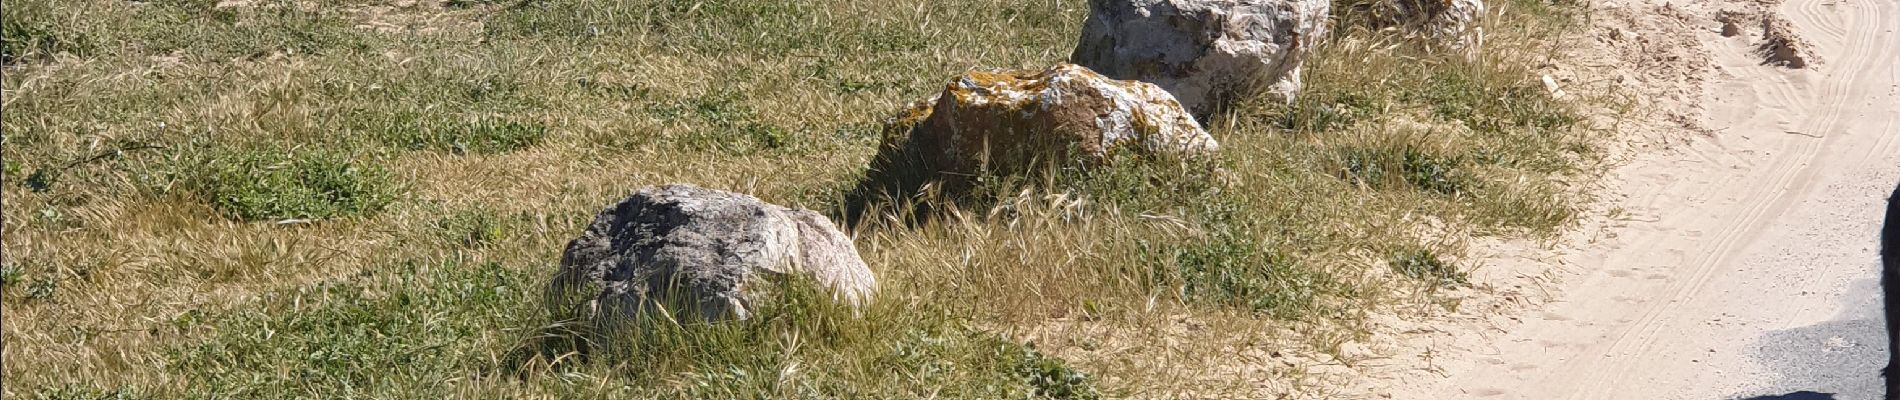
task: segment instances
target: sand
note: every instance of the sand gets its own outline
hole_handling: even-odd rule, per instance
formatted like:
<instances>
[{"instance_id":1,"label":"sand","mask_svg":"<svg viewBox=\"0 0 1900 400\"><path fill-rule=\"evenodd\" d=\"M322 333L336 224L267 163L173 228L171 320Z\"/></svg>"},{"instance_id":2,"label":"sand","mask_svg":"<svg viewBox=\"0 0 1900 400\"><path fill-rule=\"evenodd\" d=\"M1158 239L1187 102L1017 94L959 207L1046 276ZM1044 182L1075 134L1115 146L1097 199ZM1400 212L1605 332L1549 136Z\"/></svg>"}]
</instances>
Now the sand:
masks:
<instances>
[{"instance_id":1,"label":"sand","mask_svg":"<svg viewBox=\"0 0 1900 400\"><path fill-rule=\"evenodd\" d=\"M1552 244L1496 243L1485 245L1478 285L1457 310L1426 318L1386 318L1371 343L1391 356L1357 365L1337 397L1416 399L1726 399L1751 396L1779 379L1758 350L1766 333L1828 322L1855 301L1847 289L1877 277L1877 233L1886 195L1900 178L1900 2L1889 0L1789 0L1782 4L1709 1L1671 3L1660 0L1597 0L1595 25L1586 36L1601 68L1579 74L1616 76L1612 86L1630 87L1652 112L1620 128L1627 144L1599 192L1604 197L1579 228ZM1760 23L1723 24L1738 14Z\"/></svg>"}]
</instances>

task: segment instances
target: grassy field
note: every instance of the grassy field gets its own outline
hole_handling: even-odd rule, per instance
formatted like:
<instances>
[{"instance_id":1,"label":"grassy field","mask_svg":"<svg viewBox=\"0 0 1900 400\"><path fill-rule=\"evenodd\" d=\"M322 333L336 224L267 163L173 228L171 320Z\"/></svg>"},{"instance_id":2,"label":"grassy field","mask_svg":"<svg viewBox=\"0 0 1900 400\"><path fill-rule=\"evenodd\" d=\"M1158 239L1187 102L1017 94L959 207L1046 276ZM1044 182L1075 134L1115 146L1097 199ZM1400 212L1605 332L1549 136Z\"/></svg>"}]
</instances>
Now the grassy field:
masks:
<instances>
[{"instance_id":1,"label":"grassy field","mask_svg":"<svg viewBox=\"0 0 1900 400\"><path fill-rule=\"evenodd\" d=\"M1582 203L1568 184L1591 175L1601 135L1581 123L1578 105L1549 98L1532 72L1559 53L1553 40L1573 26L1572 6L1529 0L1493 4L1485 51L1469 58L1364 26L1340 3L1336 35L1308 61L1308 91L1291 105L1256 100L1204 122L1223 148L1212 162L1127 163L1090 173L989 181L981 197L915 227L881 213L855 231L861 252L883 283L876 302L857 316L796 292L747 323L653 327L615 343L601 343L545 308L541 295L565 244L602 208L645 184L691 183L837 214L877 147L882 121L971 68L1042 68L1067 57L1087 11L1086 1L447 0L427 1L8 0L4 4L4 136L4 264L0 266L1 340L6 398L328 398L339 397L984 398L1257 397L1305 393L1304 364L1355 362L1335 348L1365 335L1366 314L1400 304L1433 303L1436 289L1465 283L1464 242L1475 235L1539 238L1564 227Z\"/></svg>"}]
</instances>

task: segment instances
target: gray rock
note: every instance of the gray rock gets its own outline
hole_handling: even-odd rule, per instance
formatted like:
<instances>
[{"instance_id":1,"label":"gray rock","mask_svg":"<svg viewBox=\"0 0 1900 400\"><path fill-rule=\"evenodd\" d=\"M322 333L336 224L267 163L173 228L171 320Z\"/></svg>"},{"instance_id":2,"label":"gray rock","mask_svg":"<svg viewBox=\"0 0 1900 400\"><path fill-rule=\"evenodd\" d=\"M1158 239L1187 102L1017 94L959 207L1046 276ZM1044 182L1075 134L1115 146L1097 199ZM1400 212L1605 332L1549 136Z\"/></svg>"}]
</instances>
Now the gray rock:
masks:
<instances>
[{"instance_id":1,"label":"gray rock","mask_svg":"<svg viewBox=\"0 0 1900 400\"><path fill-rule=\"evenodd\" d=\"M1391 23L1410 26L1414 33L1421 34L1437 43L1455 49L1476 50L1482 46L1483 32L1478 23L1485 13L1485 6L1482 0L1390 0L1386 3L1389 8Z\"/></svg>"},{"instance_id":2,"label":"gray rock","mask_svg":"<svg viewBox=\"0 0 1900 400\"><path fill-rule=\"evenodd\" d=\"M1091 11L1071 60L1112 78L1148 81L1168 90L1194 115L1201 118L1229 106L1231 102L1265 89L1290 102L1301 88L1300 70L1307 51L1326 35L1326 21L1330 12L1330 0L1091 0Z\"/></svg>"},{"instance_id":3,"label":"gray rock","mask_svg":"<svg viewBox=\"0 0 1900 400\"><path fill-rule=\"evenodd\" d=\"M598 214L583 234L569 243L562 258L560 272L550 287L551 301L560 311L575 309L597 320L623 320L651 313L663 304L672 317L711 320L745 319L770 298L769 292L786 277L805 276L833 295L834 300L856 307L868 301L877 284L871 272L859 256L851 240L824 216L809 210L788 208L766 203L752 196L685 185L646 187Z\"/></svg>"}]
</instances>

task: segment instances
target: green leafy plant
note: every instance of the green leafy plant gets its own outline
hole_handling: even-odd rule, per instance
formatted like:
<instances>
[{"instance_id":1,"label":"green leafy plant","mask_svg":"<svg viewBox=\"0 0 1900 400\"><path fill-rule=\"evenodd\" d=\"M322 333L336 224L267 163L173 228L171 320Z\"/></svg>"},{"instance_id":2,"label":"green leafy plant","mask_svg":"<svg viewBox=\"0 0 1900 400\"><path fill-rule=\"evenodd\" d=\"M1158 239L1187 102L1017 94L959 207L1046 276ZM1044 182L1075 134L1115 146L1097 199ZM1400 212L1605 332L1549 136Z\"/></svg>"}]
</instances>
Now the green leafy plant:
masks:
<instances>
[{"instance_id":1,"label":"green leafy plant","mask_svg":"<svg viewBox=\"0 0 1900 400\"><path fill-rule=\"evenodd\" d=\"M1012 343L1002 345L1007 346L1004 351L1018 358L1016 373L1022 376L1037 397L1055 400L1094 400L1102 398L1102 394L1095 388L1094 379L1087 374L1072 367L1062 359L1044 355L1029 344L1018 345Z\"/></svg>"},{"instance_id":2,"label":"green leafy plant","mask_svg":"<svg viewBox=\"0 0 1900 400\"><path fill-rule=\"evenodd\" d=\"M16 264L10 263L0 265L0 288L10 287L16 285L24 279L25 275L24 268Z\"/></svg>"},{"instance_id":3,"label":"green leafy plant","mask_svg":"<svg viewBox=\"0 0 1900 400\"><path fill-rule=\"evenodd\" d=\"M540 143L547 135L547 128L540 123L519 121L512 119L491 117L472 120L424 118L421 114L407 113L397 113L377 136L385 143L413 150L431 149L451 152L457 154L499 154L527 148Z\"/></svg>"},{"instance_id":4,"label":"green leafy plant","mask_svg":"<svg viewBox=\"0 0 1900 400\"><path fill-rule=\"evenodd\" d=\"M227 149L189 167L188 186L210 204L233 218L245 220L297 218L329 218L372 214L382 210L400 196L403 188L389 171L377 165L359 162L341 153L320 150L303 151L262 148Z\"/></svg>"},{"instance_id":5,"label":"green leafy plant","mask_svg":"<svg viewBox=\"0 0 1900 400\"><path fill-rule=\"evenodd\" d=\"M49 299L56 294L59 288L59 282L56 278L42 276L33 280L26 288L26 294L29 299L43 301Z\"/></svg>"},{"instance_id":6,"label":"green leafy plant","mask_svg":"<svg viewBox=\"0 0 1900 400\"><path fill-rule=\"evenodd\" d=\"M1387 187L1390 182L1399 182L1422 191L1450 195L1456 195L1466 191L1474 185L1474 180L1462 171L1463 162L1458 158L1430 154L1415 148L1402 146L1397 148L1346 148L1341 155L1345 176L1352 181L1375 187Z\"/></svg>"},{"instance_id":7,"label":"green leafy plant","mask_svg":"<svg viewBox=\"0 0 1900 400\"><path fill-rule=\"evenodd\" d=\"M1445 261L1431 250L1414 248L1397 251L1392 254L1389 261L1391 268L1410 278L1440 285L1458 285L1467 283L1468 278L1467 274L1459 270L1455 264Z\"/></svg>"},{"instance_id":8,"label":"green leafy plant","mask_svg":"<svg viewBox=\"0 0 1900 400\"><path fill-rule=\"evenodd\" d=\"M463 247L481 247L504 238L511 232L510 220L489 210L476 209L459 211L430 223L441 239L449 243Z\"/></svg>"}]
</instances>

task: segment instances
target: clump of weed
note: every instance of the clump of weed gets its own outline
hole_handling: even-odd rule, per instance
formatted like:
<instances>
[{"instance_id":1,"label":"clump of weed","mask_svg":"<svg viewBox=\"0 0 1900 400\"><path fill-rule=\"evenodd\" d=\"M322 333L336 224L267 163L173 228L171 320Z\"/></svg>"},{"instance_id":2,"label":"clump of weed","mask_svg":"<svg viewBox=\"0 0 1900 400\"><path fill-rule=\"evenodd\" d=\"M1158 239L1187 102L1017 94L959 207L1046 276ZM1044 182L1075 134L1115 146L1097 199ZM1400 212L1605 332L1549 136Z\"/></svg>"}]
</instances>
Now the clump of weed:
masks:
<instances>
[{"instance_id":1,"label":"clump of weed","mask_svg":"<svg viewBox=\"0 0 1900 400\"><path fill-rule=\"evenodd\" d=\"M1417 87L1410 88L1405 95L1411 100L1430 105L1435 114L1448 120L1458 121L1478 132L1493 134L1537 134L1571 128L1580 121L1570 106L1550 97L1541 86L1533 85L1527 80L1504 80L1488 76L1499 72L1476 68L1440 68L1429 71Z\"/></svg>"},{"instance_id":2,"label":"clump of weed","mask_svg":"<svg viewBox=\"0 0 1900 400\"><path fill-rule=\"evenodd\" d=\"M792 134L788 129L761 121L756 111L738 101L739 95L732 93L719 93L680 101L656 104L649 110L663 120L703 124L707 129L699 129L681 138L679 143L686 149L697 151L714 151L729 154L747 154L759 151L781 149L792 145L790 139Z\"/></svg>"},{"instance_id":3,"label":"clump of weed","mask_svg":"<svg viewBox=\"0 0 1900 400\"><path fill-rule=\"evenodd\" d=\"M1463 161L1458 157L1431 154L1416 148L1407 146L1394 149L1384 149L1349 147L1341 151L1340 161L1343 165L1345 178L1360 184L1376 187L1390 187L1391 182L1399 182L1419 190L1448 195L1455 195L1466 192L1476 181L1462 170Z\"/></svg>"},{"instance_id":4,"label":"clump of weed","mask_svg":"<svg viewBox=\"0 0 1900 400\"><path fill-rule=\"evenodd\" d=\"M378 165L358 161L340 152L321 150L302 151L266 148L217 149L207 158L185 166L185 185L204 201L232 218L247 220L299 218L330 218L373 214L381 211L400 196L404 188L389 171Z\"/></svg>"},{"instance_id":5,"label":"clump of weed","mask_svg":"<svg viewBox=\"0 0 1900 400\"><path fill-rule=\"evenodd\" d=\"M1396 251L1391 254L1388 263L1392 269L1409 278L1438 285L1461 285L1467 283L1468 276L1454 264L1444 260L1434 251L1421 248L1409 248Z\"/></svg>"},{"instance_id":6,"label":"clump of weed","mask_svg":"<svg viewBox=\"0 0 1900 400\"><path fill-rule=\"evenodd\" d=\"M46 1L25 0L9 2L5 13L0 15L0 64L10 64L63 52L84 55L96 47L91 36L60 21L55 13L61 8Z\"/></svg>"},{"instance_id":7,"label":"clump of weed","mask_svg":"<svg viewBox=\"0 0 1900 400\"><path fill-rule=\"evenodd\" d=\"M376 135L384 143L413 150L427 149L451 152L457 154L497 154L523 149L540 143L546 136L547 127L537 122L526 122L503 118L481 118L470 121L464 120L438 120L428 119L414 113L398 113L385 129Z\"/></svg>"},{"instance_id":8,"label":"clump of weed","mask_svg":"<svg viewBox=\"0 0 1900 400\"><path fill-rule=\"evenodd\" d=\"M1320 273L1298 265L1288 257L1273 251L1245 233L1218 231L1208 238L1193 238L1169 243L1144 244L1142 251L1149 254L1163 282L1175 282L1181 298L1195 303L1242 308L1284 319L1300 319L1309 317L1322 294L1338 284Z\"/></svg>"},{"instance_id":9,"label":"clump of weed","mask_svg":"<svg viewBox=\"0 0 1900 400\"><path fill-rule=\"evenodd\" d=\"M1293 103L1283 104L1275 103L1271 107L1275 109L1272 115L1273 125L1282 130L1297 132L1337 132L1354 126L1360 122L1373 118L1386 110L1386 101L1370 93L1326 87L1322 87L1297 97Z\"/></svg>"},{"instance_id":10,"label":"clump of weed","mask_svg":"<svg viewBox=\"0 0 1900 400\"><path fill-rule=\"evenodd\" d=\"M1155 235L1136 243L1137 260L1148 265L1153 272L1152 281L1186 301L1209 306L1238 308L1290 320L1309 317L1325 294L1340 289L1340 284L1277 247L1264 214L1253 206L1251 197L1228 186L1228 171L1215 159L1191 160L1148 160L1144 162L1123 162L1066 178L1091 199L1105 203L1105 208L1133 215L1181 215L1196 234L1184 235Z\"/></svg>"},{"instance_id":11,"label":"clump of weed","mask_svg":"<svg viewBox=\"0 0 1900 400\"><path fill-rule=\"evenodd\" d=\"M16 285L24 279L25 275L24 268L14 263L6 263L0 266L0 289L2 289Z\"/></svg>"},{"instance_id":12,"label":"clump of weed","mask_svg":"<svg viewBox=\"0 0 1900 400\"><path fill-rule=\"evenodd\" d=\"M472 248L485 246L503 239L511 233L511 220L491 210L479 209L459 211L440 219L433 221L430 225L441 240L456 246Z\"/></svg>"},{"instance_id":13,"label":"clump of weed","mask_svg":"<svg viewBox=\"0 0 1900 400\"><path fill-rule=\"evenodd\" d=\"M43 301L52 298L58 291L60 282L57 278L48 276L42 276L35 279L26 286L25 293L29 299Z\"/></svg>"},{"instance_id":14,"label":"clump of weed","mask_svg":"<svg viewBox=\"0 0 1900 400\"><path fill-rule=\"evenodd\" d=\"M1076 369L1060 358L1048 356L1040 352L1031 344L1019 344L1008 343L1003 345L1002 352L1018 360L1016 371L1027 383L1036 397L1057 400L1093 400L1102 398L1102 394L1095 388L1094 379L1087 374Z\"/></svg>"},{"instance_id":15,"label":"clump of weed","mask_svg":"<svg viewBox=\"0 0 1900 400\"><path fill-rule=\"evenodd\" d=\"M126 386L116 387L105 387L92 384L66 384L57 386L42 388L35 391L30 398L48 400L120 400L153 398L150 394L138 388Z\"/></svg>"},{"instance_id":16,"label":"clump of weed","mask_svg":"<svg viewBox=\"0 0 1900 400\"><path fill-rule=\"evenodd\" d=\"M4 167L0 169L0 180L11 181L18 178L24 168L21 163L11 160L7 160L3 162ZM4 146L4 144L0 142L0 146Z\"/></svg>"},{"instance_id":17,"label":"clump of weed","mask_svg":"<svg viewBox=\"0 0 1900 400\"><path fill-rule=\"evenodd\" d=\"M382 392L403 385L448 390L440 384L463 377L456 365L473 361L487 342L475 339L499 325L512 324L522 305L529 304L530 292L516 289L527 286L528 273L493 263L469 264L452 261L401 261L346 280L323 282L268 294L255 305L207 313L199 323L218 327L216 335L169 349L167 368L192 382L189 397L277 397L295 394L312 395L381 393L384 397L401 394ZM324 299L312 307L307 299Z\"/></svg>"}]
</instances>

